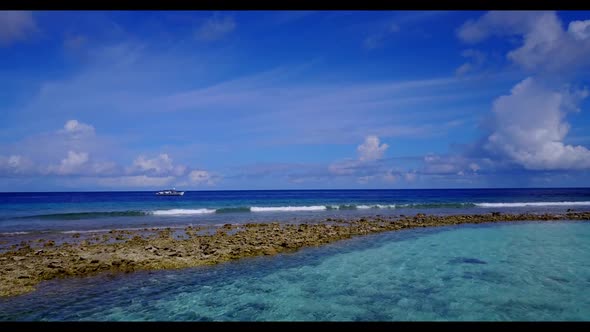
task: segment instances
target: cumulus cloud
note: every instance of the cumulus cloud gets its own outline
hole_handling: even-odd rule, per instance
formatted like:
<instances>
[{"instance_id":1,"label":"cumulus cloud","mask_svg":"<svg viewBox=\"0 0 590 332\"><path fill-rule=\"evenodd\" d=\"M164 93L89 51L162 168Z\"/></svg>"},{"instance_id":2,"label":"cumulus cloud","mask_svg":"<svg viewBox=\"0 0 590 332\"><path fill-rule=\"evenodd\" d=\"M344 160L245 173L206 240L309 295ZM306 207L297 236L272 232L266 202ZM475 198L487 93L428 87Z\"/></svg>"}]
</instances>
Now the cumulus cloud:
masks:
<instances>
[{"instance_id":1,"label":"cumulus cloud","mask_svg":"<svg viewBox=\"0 0 590 332\"><path fill-rule=\"evenodd\" d=\"M590 38L590 20L587 20L583 21L574 21L570 22L568 29L568 32L577 40L582 40L584 41Z\"/></svg>"},{"instance_id":2,"label":"cumulus cloud","mask_svg":"<svg viewBox=\"0 0 590 332\"><path fill-rule=\"evenodd\" d=\"M8 45L16 41L23 40L27 38L29 34L36 30L36 25L31 12L27 11L0 11L0 45Z\"/></svg>"},{"instance_id":3,"label":"cumulus cloud","mask_svg":"<svg viewBox=\"0 0 590 332\"><path fill-rule=\"evenodd\" d=\"M4 156L0 155L0 175L14 175L23 174L27 173L32 170L33 166L30 160L20 155L16 155Z\"/></svg>"},{"instance_id":4,"label":"cumulus cloud","mask_svg":"<svg viewBox=\"0 0 590 332\"><path fill-rule=\"evenodd\" d=\"M487 132L480 142L476 143L469 155L481 158L471 160L464 155L448 156L440 160L425 160L425 171L452 172L463 175L470 171L475 174L483 168L488 169L564 170L585 169L590 168L590 150L583 146L565 144L564 140L571 127L566 120L567 113L579 112L578 104L589 95L587 90L577 90L564 83L569 78L573 78L572 73L583 72L590 64L590 20L569 22L567 29L555 12L549 11L491 11L475 20L469 20L458 29L458 37L463 41L469 43L478 43L492 36L503 37L518 37L516 47L506 53L507 59L529 72L530 76L514 86L509 94L499 97L493 102L491 120L486 123Z\"/></svg>"},{"instance_id":5,"label":"cumulus cloud","mask_svg":"<svg viewBox=\"0 0 590 332\"><path fill-rule=\"evenodd\" d=\"M555 12L505 11L491 11L476 20L467 21L458 31L459 38L468 43L477 43L493 35L504 36L516 35L522 37L522 45L506 54L509 59L527 70L539 70L553 72L568 70L574 70L583 66L590 65L590 20L570 22L567 30L563 29L563 24Z\"/></svg>"},{"instance_id":6,"label":"cumulus cloud","mask_svg":"<svg viewBox=\"0 0 590 332\"><path fill-rule=\"evenodd\" d=\"M359 154L359 161L371 161L380 159L388 148L388 144L380 144L379 137L372 135L366 137L365 142L357 147L357 150Z\"/></svg>"},{"instance_id":7,"label":"cumulus cloud","mask_svg":"<svg viewBox=\"0 0 590 332\"><path fill-rule=\"evenodd\" d=\"M476 153L443 155L428 155L424 157L424 166L419 174L432 175L477 175L482 168L489 170L502 170L518 168L529 170L578 170L590 168L590 150L583 146L568 145L564 142L571 125L565 120L568 113L579 112L578 104L589 95L588 90L578 90L565 87L557 89L534 77L529 77L520 82L511 90L510 94L498 97L493 103L491 119L487 124L488 132L480 142L474 145Z\"/></svg>"},{"instance_id":8,"label":"cumulus cloud","mask_svg":"<svg viewBox=\"0 0 590 332\"><path fill-rule=\"evenodd\" d=\"M74 137L79 138L83 136L93 136L95 133L95 128L91 125L80 122L76 120L68 120L65 124L63 129L60 132L70 135Z\"/></svg>"},{"instance_id":9,"label":"cumulus cloud","mask_svg":"<svg viewBox=\"0 0 590 332\"><path fill-rule=\"evenodd\" d=\"M226 16L222 17L215 14L214 16L206 20L197 30L195 34L198 39L204 41L213 41L221 39L230 33L236 28L236 24L232 16Z\"/></svg>"},{"instance_id":10,"label":"cumulus cloud","mask_svg":"<svg viewBox=\"0 0 590 332\"><path fill-rule=\"evenodd\" d=\"M170 156L166 153L162 153L152 158L140 155L127 167L108 159L112 147L95 134L94 126L73 119L65 122L64 127L58 130L38 135L32 135L8 150L20 151L24 153L0 155L0 178L5 178L23 176L49 176L62 177L66 182L89 185L93 184L105 187L152 187L171 184L176 181L185 185L196 184L215 185L221 176L204 170L191 169L187 166L175 164ZM105 153L101 155L101 148Z\"/></svg>"},{"instance_id":11,"label":"cumulus cloud","mask_svg":"<svg viewBox=\"0 0 590 332\"><path fill-rule=\"evenodd\" d=\"M494 120L492 133L488 136L484 148L494 154L510 160L528 169L536 170L577 169L585 169L590 168L590 151L582 146L565 145L563 141L569 130L570 126L565 120L565 116L569 112L579 111L576 106L580 100L588 96L588 90L574 91L554 91L542 85L533 78L529 77L516 85L512 90L510 95L502 96L495 100L493 107Z\"/></svg>"},{"instance_id":12,"label":"cumulus cloud","mask_svg":"<svg viewBox=\"0 0 590 332\"><path fill-rule=\"evenodd\" d=\"M373 134L365 137L364 142L357 147L358 159L350 159L333 162L328 167L328 174L340 176L357 176L357 182L363 184L367 183L374 178L379 177L387 181L393 181L395 177L390 170L386 170L380 162L385 152L389 146L385 143L381 144L379 138Z\"/></svg>"},{"instance_id":13,"label":"cumulus cloud","mask_svg":"<svg viewBox=\"0 0 590 332\"><path fill-rule=\"evenodd\" d=\"M67 175L81 172L84 165L88 162L89 158L89 154L86 152L82 152L68 151L68 154L66 158L62 159L60 165L53 165L49 167L49 172L61 175Z\"/></svg>"},{"instance_id":14,"label":"cumulus cloud","mask_svg":"<svg viewBox=\"0 0 590 332\"><path fill-rule=\"evenodd\" d=\"M366 176L370 173L379 172L379 168L376 162L382 158L384 153L388 149L388 144L381 144L379 138L373 134L366 137L364 142L357 147L358 159L350 159L334 162L328 166L329 173L335 175L361 175ZM370 180L367 178L364 180L360 180L361 182Z\"/></svg>"},{"instance_id":15,"label":"cumulus cloud","mask_svg":"<svg viewBox=\"0 0 590 332\"><path fill-rule=\"evenodd\" d=\"M185 174L186 170L186 166L180 165L173 166L173 160L166 154L161 154L155 158L148 159L144 156L140 156L134 160L133 165L131 169L133 171L145 172L154 175L168 175L181 176Z\"/></svg>"}]
</instances>

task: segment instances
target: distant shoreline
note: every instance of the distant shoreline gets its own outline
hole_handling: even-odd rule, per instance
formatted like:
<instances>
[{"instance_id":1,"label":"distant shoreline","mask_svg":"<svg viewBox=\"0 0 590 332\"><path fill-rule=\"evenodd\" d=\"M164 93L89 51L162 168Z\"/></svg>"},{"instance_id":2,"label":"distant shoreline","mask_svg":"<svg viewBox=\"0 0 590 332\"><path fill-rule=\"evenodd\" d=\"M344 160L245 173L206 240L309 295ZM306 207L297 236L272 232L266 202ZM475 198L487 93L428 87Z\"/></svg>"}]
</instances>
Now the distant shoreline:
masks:
<instances>
[{"instance_id":1,"label":"distant shoreline","mask_svg":"<svg viewBox=\"0 0 590 332\"><path fill-rule=\"evenodd\" d=\"M445 215L427 215L420 213L413 216L370 216L351 219L328 218L320 222L295 224L271 223L226 224L220 227L190 226L183 229L180 238L172 228L145 228L141 230L114 230L81 237L79 233L61 235L68 243L57 243L53 240L42 239L42 234L35 240L24 241L7 252L0 253L0 297L15 296L33 291L40 282L57 278L93 275L104 272L129 272L145 270L175 269L215 264L247 257L270 255L297 250L304 247L318 246L357 236L422 227L433 227L463 224L528 221L590 220L590 212L570 212L562 214L534 214L530 213L508 214L496 212L485 214Z\"/></svg>"}]
</instances>

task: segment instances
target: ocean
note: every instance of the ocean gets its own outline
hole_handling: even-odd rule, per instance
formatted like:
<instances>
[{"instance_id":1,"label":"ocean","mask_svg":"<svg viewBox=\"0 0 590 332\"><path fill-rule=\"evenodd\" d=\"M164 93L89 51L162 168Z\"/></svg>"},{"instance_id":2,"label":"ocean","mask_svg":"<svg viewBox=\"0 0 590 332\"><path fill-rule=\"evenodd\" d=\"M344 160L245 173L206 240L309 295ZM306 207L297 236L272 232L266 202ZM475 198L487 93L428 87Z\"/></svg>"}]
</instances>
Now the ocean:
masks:
<instances>
[{"instance_id":1,"label":"ocean","mask_svg":"<svg viewBox=\"0 0 590 332\"><path fill-rule=\"evenodd\" d=\"M590 284L590 223L582 221L532 222L463 225L413 229L362 236L280 255L249 258L217 265L176 270L150 271L53 280L42 283L35 292L9 298L0 298L0 321L401 321L590 321L590 299L587 295ZM75 193L0 193L0 233L55 232L167 225L242 223L253 221L295 221L368 215L448 214L502 212L565 212L569 209L590 211L590 189L471 189L467 190L326 190L292 191L218 191L188 192L182 197L158 197L151 192Z\"/></svg>"},{"instance_id":2,"label":"ocean","mask_svg":"<svg viewBox=\"0 0 590 332\"><path fill-rule=\"evenodd\" d=\"M470 214L496 212L562 212L568 209L590 209L590 188L568 188L564 189L447 189L425 190L279 190L249 191L187 191L184 196L158 196L153 192L90 192L0 193L0 234L32 232L60 232L106 230L117 228L168 227L183 227L187 225L217 225L227 223L268 222L291 222L320 220L330 217L353 217L371 215L413 215L417 213L438 214Z\"/></svg>"}]
</instances>

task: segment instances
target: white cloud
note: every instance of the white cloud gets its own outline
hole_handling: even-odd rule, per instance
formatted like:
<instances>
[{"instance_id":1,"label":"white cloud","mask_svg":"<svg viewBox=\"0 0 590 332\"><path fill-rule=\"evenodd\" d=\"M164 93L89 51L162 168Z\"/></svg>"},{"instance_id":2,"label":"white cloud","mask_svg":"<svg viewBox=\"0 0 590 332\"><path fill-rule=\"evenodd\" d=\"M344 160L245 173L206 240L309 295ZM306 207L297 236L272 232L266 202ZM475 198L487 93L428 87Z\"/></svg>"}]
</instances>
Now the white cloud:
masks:
<instances>
[{"instance_id":1,"label":"white cloud","mask_svg":"<svg viewBox=\"0 0 590 332\"><path fill-rule=\"evenodd\" d=\"M381 176L377 173L382 173L383 171L376 162L381 159L388 146L387 144L380 144L379 138L374 135L365 136L365 141L357 147L357 152L359 156L358 160L348 159L331 163L328 167L329 173L333 175L361 175L361 177L356 180L360 183L365 183L375 176ZM369 178L367 173L371 173Z\"/></svg>"},{"instance_id":2,"label":"white cloud","mask_svg":"<svg viewBox=\"0 0 590 332\"><path fill-rule=\"evenodd\" d=\"M563 142L571 126L566 120L566 115L570 112L579 112L577 106L588 94L588 90L573 90L563 83L575 73L584 73L590 64L590 20L569 22L567 29L554 11L491 11L477 19L466 22L458 31L459 38L468 43L477 43L491 36L518 36L516 47L506 54L507 58L524 69L536 75L525 79L513 87L510 94L498 97L493 103L492 114L493 121L486 126L491 129L481 144L476 144L488 158L480 159L487 166L506 168L517 166L530 170L569 170L590 168L590 150L583 146L568 145ZM457 155L457 161L448 163L457 166L457 170L466 174L466 169L476 174L483 165L479 162L466 163Z\"/></svg>"},{"instance_id":3,"label":"white cloud","mask_svg":"<svg viewBox=\"0 0 590 332\"><path fill-rule=\"evenodd\" d=\"M62 129L44 134L31 136L21 143L17 144L10 150L25 151L25 155L13 154L6 156L0 155L0 178L29 175L38 176L56 176L70 178L62 180L88 185L95 184L102 186L123 187L141 187L158 186L168 184L175 180L186 181L190 178L195 183L205 183L213 186L221 176L204 171L194 170L188 175L189 168L184 165L175 165L171 157L164 152L151 159L141 155L134 160L132 165L125 167L100 156L96 156L97 149L91 149L96 145L103 146L108 157L111 146L104 146L105 142L96 137L94 127L76 120L69 120L64 125ZM63 158L56 160L56 156L65 155ZM34 157L32 161L26 155Z\"/></svg>"},{"instance_id":4,"label":"white cloud","mask_svg":"<svg viewBox=\"0 0 590 332\"><path fill-rule=\"evenodd\" d=\"M519 11L490 11L477 20L471 20L465 23L458 31L458 35L463 41L471 43L479 42L492 35L508 36L514 35L522 37L522 45L506 54L508 58L525 69L555 72L574 69L590 64L590 20L570 22L567 32L563 29L562 23L555 12Z\"/></svg>"},{"instance_id":5,"label":"white cloud","mask_svg":"<svg viewBox=\"0 0 590 332\"><path fill-rule=\"evenodd\" d=\"M590 20L586 20L584 21L574 21L570 22L568 29L568 32L577 40L587 40L590 36Z\"/></svg>"},{"instance_id":6,"label":"white cloud","mask_svg":"<svg viewBox=\"0 0 590 332\"><path fill-rule=\"evenodd\" d=\"M552 12L516 11L489 11L477 20L469 20L460 27L457 32L459 38L465 42L470 43L477 43L493 35L523 34L532 26L539 16L550 14L551 16Z\"/></svg>"},{"instance_id":7,"label":"white cloud","mask_svg":"<svg viewBox=\"0 0 590 332\"><path fill-rule=\"evenodd\" d=\"M469 72L473 71L481 66L485 61L486 55L482 52L477 50L471 49L467 49L462 52L462 56L470 59L469 61L463 64L455 70L456 75L461 76L466 74Z\"/></svg>"},{"instance_id":8,"label":"white cloud","mask_svg":"<svg viewBox=\"0 0 590 332\"><path fill-rule=\"evenodd\" d=\"M221 17L215 14L214 16L206 20L198 29L195 34L198 39L204 41L213 41L221 39L230 33L236 28L236 24L233 17L229 16Z\"/></svg>"},{"instance_id":9,"label":"white cloud","mask_svg":"<svg viewBox=\"0 0 590 332\"><path fill-rule=\"evenodd\" d=\"M65 123L64 128L61 132L71 135L74 137L88 136L92 136L95 134L95 130L93 126L80 122L76 120L69 120Z\"/></svg>"},{"instance_id":10,"label":"white cloud","mask_svg":"<svg viewBox=\"0 0 590 332\"><path fill-rule=\"evenodd\" d=\"M357 147L357 150L359 154L359 159L362 161L370 161L377 160L381 158L388 147L386 143L380 145L379 137L372 135L365 137L365 142Z\"/></svg>"},{"instance_id":11,"label":"white cloud","mask_svg":"<svg viewBox=\"0 0 590 332\"><path fill-rule=\"evenodd\" d=\"M19 167L20 166L22 157L17 155L13 155L9 157L7 162L8 166L15 168Z\"/></svg>"},{"instance_id":12,"label":"white cloud","mask_svg":"<svg viewBox=\"0 0 590 332\"><path fill-rule=\"evenodd\" d=\"M215 179L209 172L202 170L194 170L189 173L189 177L190 181L196 184L205 184L212 185L215 183Z\"/></svg>"},{"instance_id":13,"label":"white cloud","mask_svg":"<svg viewBox=\"0 0 590 332\"><path fill-rule=\"evenodd\" d=\"M147 159L143 156L140 156L133 161L133 166L130 171L134 171L146 172L153 175L167 175L182 176L186 171L186 166L181 165L173 166L173 160L166 154L161 154L155 158L151 159Z\"/></svg>"},{"instance_id":14,"label":"white cloud","mask_svg":"<svg viewBox=\"0 0 590 332\"><path fill-rule=\"evenodd\" d=\"M565 145L563 141L569 130L570 126L565 120L566 113L579 110L575 107L580 100L588 96L588 91L553 91L543 86L532 78L527 78L513 88L510 95L502 96L496 99L493 106L494 119L493 130L483 147L492 153L508 159L528 169L536 170L577 169L585 169L590 168L590 151L582 146Z\"/></svg>"},{"instance_id":15,"label":"white cloud","mask_svg":"<svg viewBox=\"0 0 590 332\"><path fill-rule=\"evenodd\" d=\"M66 175L70 174L79 173L82 171L82 167L88 162L89 158L89 154L85 152L68 151L68 154L66 158L62 159L60 165L55 165L49 166L49 172L61 175Z\"/></svg>"},{"instance_id":16,"label":"white cloud","mask_svg":"<svg viewBox=\"0 0 590 332\"><path fill-rule=\"evenodd\" d=\"M10 175L25 174L32 170L32 165L31 161L24 157L20 155L11 155L7 157L0 155L0 176L5 175Z\"/></svg>"},{"instance_id":17,"label":"white cloud","mask_svg":"<svg viewBox=\"0 0 590 332\"><path fill-rule=\"evenodd\" d=\"M0 45L7 45L12 43L12 42L26 39L28 35L36 30L36 25L31 12L27 11L0 11Z\"/></svg>"},{"instance_id":18,"label":"white cloud","mask_svg":"<svg viewBox=\"0 0 590 332\"><path fill-rule=\"evenodd\" d=\"M59 164L46 166L47 167L40 166L38 170L40 174L48 175L49 174L62 176L67 175L106 176L120 174L122 170L116 163L107 161L98 162L92 161L88 152L84 152L68 151L67 157L61 160Z\"/></svg>"}]
</instances>

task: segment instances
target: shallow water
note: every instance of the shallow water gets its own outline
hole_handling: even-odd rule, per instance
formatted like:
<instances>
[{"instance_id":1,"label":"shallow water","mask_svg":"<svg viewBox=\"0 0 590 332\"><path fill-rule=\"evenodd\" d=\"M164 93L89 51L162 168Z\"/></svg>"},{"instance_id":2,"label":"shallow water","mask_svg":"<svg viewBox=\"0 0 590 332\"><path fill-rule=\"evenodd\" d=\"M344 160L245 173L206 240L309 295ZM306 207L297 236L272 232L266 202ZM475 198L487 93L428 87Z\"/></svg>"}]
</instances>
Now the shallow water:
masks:
<instances>
[{"instance_id":1,"label":"shallow water","mask_svg":"<svg viewBox=\"0 0 590 332\"><path fill-rule=\"evenodd\" d=\"M529 222L525 223L466 225L399 231L359 237L316 248L307 248L295 253L249 259L213 266L171 271L143 272L77 279L55 280L42 284L38 291L18 297L0 300L0 320L185 321L354 321L456 320L496 321L501 320L590 320L590 224L586 222Z\"/></svg>"}]
</instances>

